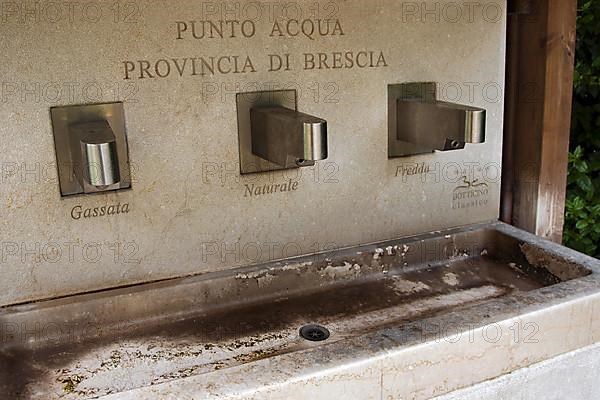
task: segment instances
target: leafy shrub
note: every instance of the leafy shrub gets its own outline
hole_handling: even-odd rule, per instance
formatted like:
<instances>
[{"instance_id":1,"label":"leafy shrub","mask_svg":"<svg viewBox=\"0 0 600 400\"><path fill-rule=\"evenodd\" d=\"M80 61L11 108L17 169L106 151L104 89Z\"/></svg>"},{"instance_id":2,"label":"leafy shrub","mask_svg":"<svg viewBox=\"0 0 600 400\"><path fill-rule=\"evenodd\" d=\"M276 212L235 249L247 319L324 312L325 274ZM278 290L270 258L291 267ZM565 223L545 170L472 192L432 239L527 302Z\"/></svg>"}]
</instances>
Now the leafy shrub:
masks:
<instances>
[{"instance_id":1,"label":"leafy shrub","mask_svg":"<svg viewBox=\"0 0 600 400\"><path fill-rule=\"evenodd\" d=\"M570 247L596 257L600 258L600 0L579 0L578 8L576 62L574 81L574 98L571 140L571 151L569 157L569 167L565 221L565 244Z\"/></svg>"}]
</instances>

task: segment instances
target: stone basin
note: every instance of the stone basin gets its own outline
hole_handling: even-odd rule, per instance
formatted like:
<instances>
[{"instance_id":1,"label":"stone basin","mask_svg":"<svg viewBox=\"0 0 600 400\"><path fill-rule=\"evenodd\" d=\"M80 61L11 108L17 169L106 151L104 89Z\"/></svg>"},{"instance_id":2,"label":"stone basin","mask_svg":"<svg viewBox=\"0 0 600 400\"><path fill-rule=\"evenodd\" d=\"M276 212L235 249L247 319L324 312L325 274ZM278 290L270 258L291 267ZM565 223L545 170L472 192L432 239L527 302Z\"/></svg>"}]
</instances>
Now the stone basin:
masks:
<instances>
[{"instance_id":1,"label":"stone basin","mask_svg":"<svg viewBox=\"0 0 600 400\"><path fill-rule=\"evenodd\" d=\"M0 394L7 399L106 399L295 398L394 398L427 399L481 382L600 340L600 325L592 316L600 311L600 265L598 261L501 223L489 223L267 263L243 268L15 306L0 309ZM315 323L328 329L331 337L319 343L300 337L300 327Z\"/></svg>"}]
</instances>

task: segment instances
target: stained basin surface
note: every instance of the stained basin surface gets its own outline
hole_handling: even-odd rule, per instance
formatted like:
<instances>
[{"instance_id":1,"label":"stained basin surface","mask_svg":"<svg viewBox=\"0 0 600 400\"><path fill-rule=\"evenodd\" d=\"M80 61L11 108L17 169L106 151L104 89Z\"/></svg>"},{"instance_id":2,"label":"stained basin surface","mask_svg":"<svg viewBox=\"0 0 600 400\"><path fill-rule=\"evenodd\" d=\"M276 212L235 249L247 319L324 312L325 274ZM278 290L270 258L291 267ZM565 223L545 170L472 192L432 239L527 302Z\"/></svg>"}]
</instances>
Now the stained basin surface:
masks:
<instances>
[{"instance_id":1,"label":"stained basin surface","mask_svg":"<svg viewBox=\"0 0 600 400\"><path fill-rule=\"evenodd\" d=\"M588 265L567 249L556 252L514 229L498 223L493 223L339 250L227 271L11 307L0 310L0 395L8 399L88 399L158 385L293 353L323 349L333 345L396 329L418 321L452 313L467 313L475 307L500 299L512 299L517 313L520 307L543 304L545 298L554 301L562 284L595 276L595 267L591 259L584 259ZM331 332L330 338L322 342L310 342L299 336L299 329L306 324L320 324ZM423 342L449 332L420 332ZM495 318L491 309L478 323Z\"/></svg>"}]
</instances>

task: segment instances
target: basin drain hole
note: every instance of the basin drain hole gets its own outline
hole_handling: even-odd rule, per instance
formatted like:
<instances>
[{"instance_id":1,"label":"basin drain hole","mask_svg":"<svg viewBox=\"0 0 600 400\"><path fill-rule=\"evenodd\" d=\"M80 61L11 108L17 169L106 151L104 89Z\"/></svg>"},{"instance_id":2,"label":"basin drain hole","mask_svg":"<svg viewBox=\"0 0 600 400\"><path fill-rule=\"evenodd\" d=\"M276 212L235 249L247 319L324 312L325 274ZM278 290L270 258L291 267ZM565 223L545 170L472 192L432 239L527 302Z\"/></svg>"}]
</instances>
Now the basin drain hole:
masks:
<instances>
[{"instance_id":1,"label":"basin drain hole","mask_svg":"<svg viewBox=\"0 0 600 400\"><path fill-rule=\"evenodd\" d=\"M330 337L330 333L328 329L322 326L318 325L305 325L300 330L300 336L305 339L309 341L317 342L326 340Z\"/></svg>"}]
</instances>

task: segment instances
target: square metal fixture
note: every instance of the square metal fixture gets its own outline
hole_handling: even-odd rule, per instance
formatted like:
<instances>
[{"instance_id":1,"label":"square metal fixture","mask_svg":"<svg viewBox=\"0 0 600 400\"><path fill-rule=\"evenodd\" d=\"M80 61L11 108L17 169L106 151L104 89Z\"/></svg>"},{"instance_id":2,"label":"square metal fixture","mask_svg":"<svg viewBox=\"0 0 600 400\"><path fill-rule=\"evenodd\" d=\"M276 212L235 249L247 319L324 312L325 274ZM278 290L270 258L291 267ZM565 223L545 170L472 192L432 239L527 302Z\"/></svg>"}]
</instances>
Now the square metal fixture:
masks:
<instances>
[{"instance_id":1,"label":"square metal fixture","mask_svg":"<svg viewBox=\"0 0 600 400\"><path fill-rule=\"evenodd\" d=\"M297 111L297 94L296 90L280 90L278 91L265 91L242 93L238 93L236 97L238 122L240 164L240 170L241 174L246 174L271 171L288 169L257 156L252 152L251 108L264 107L281 106L292 110Z\"/></svg>"},{"instance_id":2,"label":"square metal fixture","mask_svg":"<svg viewBox=\"0 0 600 400\"><path fill-rule=\"evenodd\" d=\"M131 188L131 181L125 123L124 107L122 101L113 103L65 106L51 108L51 114L55 145L61 195L68 196L85 193L96 193ZM94 125L93 123L108 125L114 136L118 158L119 182L106 186L92 186L85 177L86 166L82 156L81 145L77 127Z\"/></svg>"}]
</instances>

